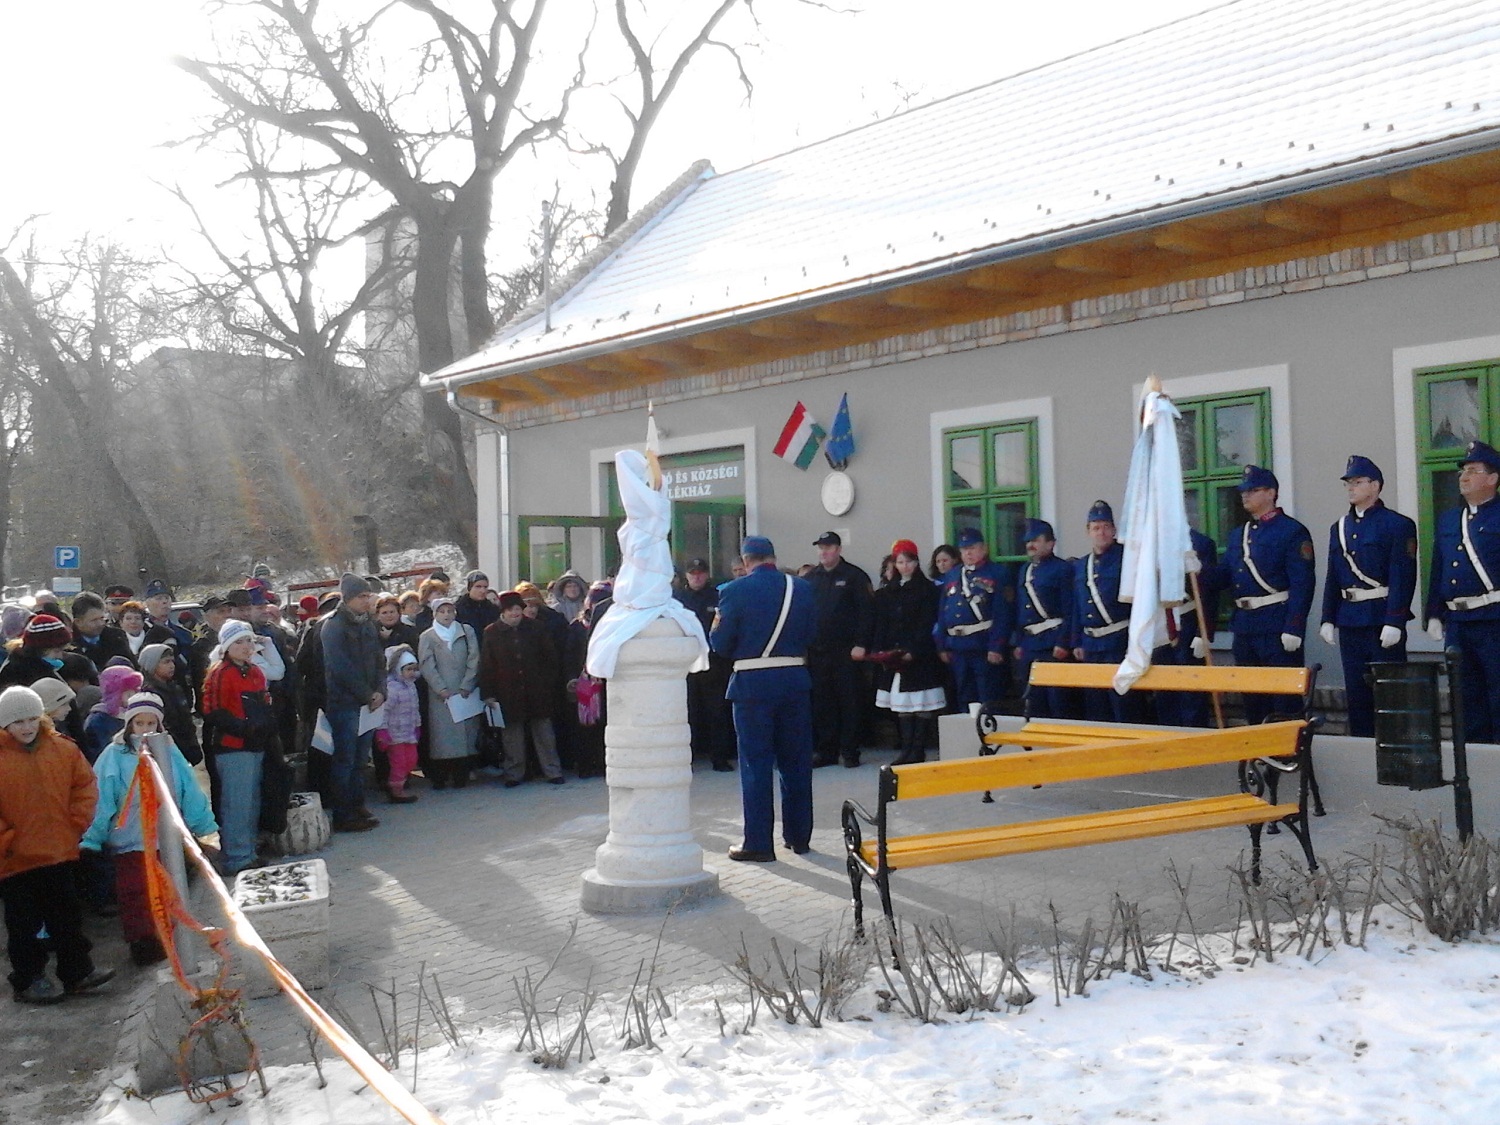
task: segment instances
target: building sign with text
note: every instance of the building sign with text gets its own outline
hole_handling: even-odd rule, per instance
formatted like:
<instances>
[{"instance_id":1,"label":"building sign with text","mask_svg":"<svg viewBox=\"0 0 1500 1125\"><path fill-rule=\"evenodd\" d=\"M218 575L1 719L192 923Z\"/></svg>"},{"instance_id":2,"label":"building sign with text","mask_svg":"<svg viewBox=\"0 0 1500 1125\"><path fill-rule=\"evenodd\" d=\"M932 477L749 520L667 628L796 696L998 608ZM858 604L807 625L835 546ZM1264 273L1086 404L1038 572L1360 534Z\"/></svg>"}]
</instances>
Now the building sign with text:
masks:
<instances>
[{"instance_id":1,"label":"building sign with text","mask_svg":"<svg viewBox=\"0 0 1500 1125\"><path fill-rule=\"evenodd\" d=\"M736 449L737 456L728 456L720 460L683 464L671 455L662 457L663 486L671 500L743 500L745 494L743 453Z\"/></svg>"}]
</instances>

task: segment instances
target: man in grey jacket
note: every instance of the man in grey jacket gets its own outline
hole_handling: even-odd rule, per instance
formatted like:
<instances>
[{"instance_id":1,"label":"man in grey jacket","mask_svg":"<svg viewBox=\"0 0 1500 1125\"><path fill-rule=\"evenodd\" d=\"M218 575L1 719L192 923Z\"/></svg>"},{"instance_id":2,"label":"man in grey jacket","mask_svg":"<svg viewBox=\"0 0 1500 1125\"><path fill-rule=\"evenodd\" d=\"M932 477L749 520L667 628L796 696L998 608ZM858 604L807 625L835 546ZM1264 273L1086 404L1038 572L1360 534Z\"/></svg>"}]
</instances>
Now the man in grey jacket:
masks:
<instances>
[{"instance_id":1,"label":"man in grey jacket","mask_svg":"<svg viewBox=\"0 0 1500 1125\"><path fill-rule=\"evenodd\" d=\"M370 756L374 730L359 734L361 712L378 709L383 703L384 665L377 627L370 613L373 593L366 580L347 572L340 579L341 606L325 620L321 633L325 686L324 710L328 718L334 744L331 786L334 795L333 830L349 832L368 831L380 823L364 805L361 769Z\"/></svg>"}]
</instances>

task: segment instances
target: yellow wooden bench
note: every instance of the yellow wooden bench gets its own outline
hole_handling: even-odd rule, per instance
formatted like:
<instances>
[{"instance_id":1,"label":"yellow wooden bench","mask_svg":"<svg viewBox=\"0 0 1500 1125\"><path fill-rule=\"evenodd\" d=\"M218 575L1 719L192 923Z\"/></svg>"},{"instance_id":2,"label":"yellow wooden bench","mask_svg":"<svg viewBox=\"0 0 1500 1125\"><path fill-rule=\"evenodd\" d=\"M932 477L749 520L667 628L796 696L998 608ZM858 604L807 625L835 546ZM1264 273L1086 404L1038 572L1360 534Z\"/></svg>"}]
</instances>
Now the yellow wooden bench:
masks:
<instances>
[{"instance_id":1,"label":"yellow wooden bench","mask_svg":"<svg viewBox=\"0 0 1500 1125\"><path fill-rule=\"evenodd\" d=\"M1131 691L1189 691L1222 694L1231 693L1283 696L1287 701L1284 712L1276 719L1310 718L1312 698L1321 664L1308 667L1216 666L1153 665L1131 686ZM1092 725L1046 720L1029 720L1020 731L1000 731L995 715L985 707L976 718L982 754L994 754L999 746L1014 745L1030 749L1078 745L1099 737L1144 739L1162 737L1180 728L1123 727L1111 724ZM1037 662L1031 666L1030 684L1041 687L1111 690L1117 665L1067 662ZM1321 816L1325 813L1311 755L1307 754L1301 764L1311 799L1312 815ZM1267 779L1270 800L1275 804L1279 777L1273 771ZM1272 824L1271 833L1280 831Z\"/></svg>"},{"instance_id":2,"label":"yellow wooden bench","mask_svg":"<svg viewBox=\"0 0 1500 1125\"><path fill-rule=\"evenodd\" d=\"M1247 826L1251 835L1253 877L1259 878L1262 829L1284 823L1298 839L1311 870L1317 870L1308 821L1310 746L1316 719L1299 718L1207 732L1171 728L1153 729L1037 722L1012 732L984 731L986 757L880 768L878 802L874 816L853 800L844 801L842 819L857 932L863 930L863 879L876 883L885 915L893 920L889 875L896 870L1062 848L1138 839L1229 826ZM1238 793L1063 817L900 836L890 832L890 808L899 801L1125 776L1237 762ZM1293 675L1302 675L1303 698L1310 696L1312 671L1299 669L1212 669L1176 667L1150 670L1147 688L1179 690L1191 679L1214 685L1213 690L1256 690L1290 695ZM1099 672L1113 673L1112 665L1035 664L1031 681L1058 683L1054 670L1069 670L1065 686L1100 687ZM1270 782L1285 772L1298 774L1299 792L1296 802L1278 803ZM1031 752L995 754L999 746L1030 747ZM1237 671L1236 678L1200 674ZM866 840L863 827L874 827L874 837Z\"/></svg>"}]
</instances>

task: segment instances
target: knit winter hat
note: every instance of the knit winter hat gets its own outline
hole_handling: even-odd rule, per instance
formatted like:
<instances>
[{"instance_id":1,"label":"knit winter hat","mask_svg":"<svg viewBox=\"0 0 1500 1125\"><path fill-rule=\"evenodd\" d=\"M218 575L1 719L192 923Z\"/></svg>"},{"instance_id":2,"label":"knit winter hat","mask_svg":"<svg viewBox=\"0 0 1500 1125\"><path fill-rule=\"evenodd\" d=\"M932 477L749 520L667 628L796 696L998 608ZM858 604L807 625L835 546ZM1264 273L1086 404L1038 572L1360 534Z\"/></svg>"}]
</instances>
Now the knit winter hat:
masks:
<instances>
[{"instance_id":1,"label":"knit winter hat","mask_svg":"<svg viewBox=\"0 0 1500 1125\"><path fill-rule=\"evenodd\" d=\"M466 590L471 588L478 582L489 582L488 577L482 572L478 570L474 570L467 573L464 580Z\"/></svg>"},{"instance_id":2,"label":"knit winter hat","mask_svg":"<svg viewBox=\"0 0 1500 1125\"><path fill-rule=\"evenodd\" d=\"M30 688L22 686L13 686L0 693L0 728L29 719L40 719L45 713L46 709L40 696Z\"/></svg>"},{"instance_id":3,"label":"knit winter hat","mask_svg":"<svg viewBox=\"0 0 1500 1125\"><path fill-rule=\"evenodd\" d=\"M129 697L140 689L143 681L141 673L133 668L116 666L105 667L100 674L101 699L99 707L112 715L116 715Z\"/></svg>"},{"instance_id":4,"label":"knit winter hat","mask_svg":"<svg viewBox=\"0 0 1500 1125\"><path fill-rule=\"evenodd\" d=\"M161 697L151 692L138 692L131 696L121 717L123 724L121 736L128 734L131 722L135 716L146 714L153 715L157 719L159 729L165 730L164 706Z\"/></svg>"},{"instance_id":5,"label":"knit winter hat","mask_svg":"<svg viewBox=\"0 0 1500 1125\"><path fill-rule=\"evenodd\" d=\"M47 677L34 682L30 687L42 701L45 711L49 713L68 703L73 702L76 697L75 693L63 680Z\"/></svg>"},{"instance_id":6,"label":"knit winter hat","mask_svg":"<svg viewBox=\"0 0 1500 1125\"><path fill-rule=\"evenodd\" d=\"M545 599L541 589L534 583L527 581L521 581L514 588L514 592L518 594L528 603L544 603Z\"/></svg>"},{"instance_id":7,"label":"knit winter hat","mask_svg":"<svg viewBox=\"0 0 1500 1125\"><path fill-rule=\"evenodd\" d=\"M144 674L154 675L158 665L162 660L176 656L174 646L163 643L154 643L143 646L138 657L138 666Z\"/></svg>"},{"instance_id":8,"label":"knit winter hat","mask_svg":"<svg viewBox=\"0 0 1500 1125\"><path fill-rule=\"evenodd\" d=\"M221 656L233 642L243 635L255 636L253 628L246 622L236 619L230 619L219 629L217 651Z\"/></svg>"},{"instance_id":9,"label":"knit winter hat","mask_svg":"<svg viewBox=\"0 0 1500 1125\"><path fill-rule=\"evenodd\" d=\"M363 594L371 592L371 587L366 580L353 573L345 572L340 579L339 592L343 601L347 602L353 598Z\"/></svg>"},{"instance_id":10,"label":"knit winter hat","mask_svg":"<svg viewBox=\"0 0 1500 1125\"><path fill-rule=\"evenodd\" d=\"M525 600L520 594L511 591L507 591L499 595L499 608L503 611L509 608L524 606Z\"/></svg>"},{"instance_id":11,"label":"knit winter hat","mask_svg":"<svg viewBox=\"0 0 1500 1125\"><path fill-rule=\"evenodd\" d=\"M389 673L396 674L407 664L417 664L418 660L409 645L402 644L389 647L384 651L386 666Z\"/></svg>"},{"instance_id":12,"label":"knit winter hat","mask_svg":"<svg viewBox=\"0 0 1500 1125\"><path fill-rule=\"evenodd\" d=\"M31 618L22 634L22 647L35 651L43 651L63 647L72 641L72 634L67 625L58 618L50 614L40 613Z\"/></svg>"}]
</instances>

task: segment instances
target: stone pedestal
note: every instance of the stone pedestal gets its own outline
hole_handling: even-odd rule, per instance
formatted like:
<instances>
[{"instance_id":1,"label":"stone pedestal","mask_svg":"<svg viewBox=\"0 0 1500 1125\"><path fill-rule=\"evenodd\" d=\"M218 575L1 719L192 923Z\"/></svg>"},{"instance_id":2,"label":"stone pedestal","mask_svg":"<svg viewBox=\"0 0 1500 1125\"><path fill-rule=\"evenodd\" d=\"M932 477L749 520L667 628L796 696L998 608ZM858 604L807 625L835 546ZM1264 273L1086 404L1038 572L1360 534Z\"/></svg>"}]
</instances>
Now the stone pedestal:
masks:
<instances>
[{"instance_id":1,"label":"stone pedestal","mask_svg":"<svg viewBox=\"0 0 1500 1125\"><path fill-rule=\"evenodd\" d=\"M233 896L249 922L279 960L305 988L312 990L326 987L331 981L329 938L330 914L330 882L323 859L310 859L244 873L237 877ZM257 904L244 880L293 869L301 869L306 878L306 891L284 900ZM259 957L245 950L237 958L234 980L251 1000L278 994L280 989Z\"/></svg>"},{"instance_id":2,"label":"stone pedestal","mask_svg":"<svg viewBox=\"0 0 1500 1125\"><path fill-rule=\"evenodd\" d=\"M718 893L718 876L703 869L703 851L693 838L690 807L691 761L690 732L687 720L686 676L698 653L697 641L665 617L653 622L620 649L615 675L608 681L607 778L610 795L610 832L604 844L596 852L596 866L582 874L581 906L594 913L617 913L664 909L680 901Z\"/></svg>"}]
</instances>

